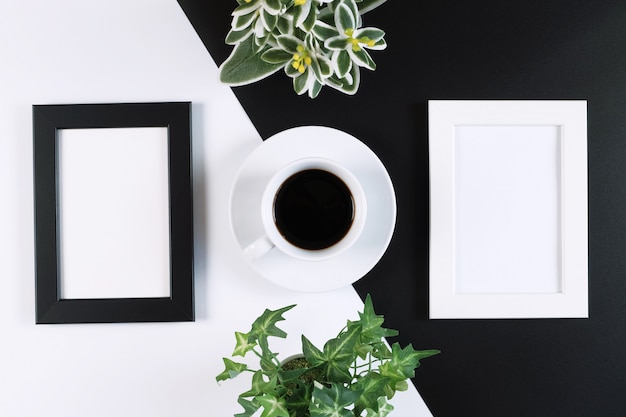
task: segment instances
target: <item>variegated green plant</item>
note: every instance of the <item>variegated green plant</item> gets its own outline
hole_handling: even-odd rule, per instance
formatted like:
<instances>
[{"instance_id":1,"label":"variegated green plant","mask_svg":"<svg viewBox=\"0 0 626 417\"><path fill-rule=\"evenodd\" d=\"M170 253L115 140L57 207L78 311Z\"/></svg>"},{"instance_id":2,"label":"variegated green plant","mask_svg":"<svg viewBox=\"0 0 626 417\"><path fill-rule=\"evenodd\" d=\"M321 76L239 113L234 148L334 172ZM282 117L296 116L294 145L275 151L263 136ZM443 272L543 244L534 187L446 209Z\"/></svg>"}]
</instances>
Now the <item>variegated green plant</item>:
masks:
<instances>
[{"instance_id":1,"label":"variegated green plant","mask_svg":"<svg viewBox=\"0 0 626 417\"><path fill-rule=\"evenodd\" d=\"M293 87L297 94L308 93L309 97L316 98L323 86L327 85L347 94L355 94L360 84L360 67L375 71L376 65L367 50L385 50L384 31L373 27L362 27L361 15L381 5L387 0L237 0L238 4L232 14L233 18L230 30L226 37L226 43L234 46L233 51L220 68L220 78L222 82L234 86L243 85L258 81L284 68L285 73L293 80Z\"/></svg>"},{"instance_id":2,"label":"variegated green plant","mask_svg":"<svg viewBox=\"0 0 626 417\"><path fill-rule=\"evenodd\" d=\"M411 344L403 348L396 342L389 348L384 338L398 335L397 331L382 327L384 317L375 313L370 295L367 295L364 308L357 321L349 321L336 337L328 340L320 350L302 334L302 351L306 366L289 370L269 346L268 337L286 338L287 334L276 326L277 322L283 320L282 314L291 309L294 305L275 310L266 309L263 314L254 321L248 333L235 332L236 344L232 355L244 357L251 352L259 358L259 368L252 368L245 364L224 357L225 370L216 377L217 382L233 378L244 372L252 373L251 389L239 395L238 402L245 410L234 417L250 417L260 412L260 417L385 417L394 409L388 401L395 393L408 388L408 379L415 377L415 369L420 366L420 360L438 354L438 350L414 350Z\"/></svg>"}]
</instances>

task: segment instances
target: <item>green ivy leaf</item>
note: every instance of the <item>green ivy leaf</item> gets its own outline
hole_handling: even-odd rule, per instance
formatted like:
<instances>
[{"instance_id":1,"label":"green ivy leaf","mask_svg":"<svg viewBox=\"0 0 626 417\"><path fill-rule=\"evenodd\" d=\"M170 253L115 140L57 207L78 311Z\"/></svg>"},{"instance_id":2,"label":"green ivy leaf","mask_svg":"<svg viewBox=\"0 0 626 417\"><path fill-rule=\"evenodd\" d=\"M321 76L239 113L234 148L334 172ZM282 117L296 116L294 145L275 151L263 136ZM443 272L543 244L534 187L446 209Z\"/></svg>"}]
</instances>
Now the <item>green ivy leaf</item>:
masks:
<instances>
[{"instance_id":1,"label":"green ivy leaf","mask_svg":"<svg viewBox=\"0 0 626 417\"><path fill-rule=\"evenodd\" d=\"M313 393L311 405L309 409L311 417L353 417L355 414L350 410L346 408L353 403L360 397L361 391L353 391L341 384L331 383L329 388L317 383L315 383Z\"/></svg>"},{"instance_id":2,"label":"green ivy leaf","mask_svg":"<svg viewBox=\"0 0 626 417\"><path fill-rule=\"evenodd\" d=\"M251 387L249 390L241 394L240 393L240 397L256 397L260 396L264 394L274 394L278 383L276 378L272 378L267 381L265 379L262 371L259 370L254 373L252 378Z\"/></svg>"},{"instance_id":3,"label":"green ivy leaf","mask_svg":"<svg viewBox=\"0 0 626 417\"><path fill-rule=\"evenodd\" d=\"M280 369L278 362L275 359L277 355L269 350L269 348L265 348L263 351L263 356L260 360L260 364L261 368L267 376L268 375L273 376L277 375L277 374Z\"/></svg>"},{"instance_id":4,"label":"green ivy leaf","mask_svg":"<svg viewBox=\"0 0 626 417\"><path fill-rule=\"evenodd\" d=\"M374 347L370 344L362 343L360 342L356 344L355 350L356 352L358 357L365 360L368 356L368 355L372 355L374 358L373 353L374 355L375 351Z\"/></svg>"},{"instance_id":5,"label":"green ivy leaf","mask_svg":"<svg viewBox=\"0 0 626 417\"><path fill-rule=\"evenodd\" d=\"M373 357L379 359L389 359L393 356L392 355L390 348L388 347L386 343L382 342L380 343L376 343L371 345L373 349L372 354Z\"/></svg>"},{"instance_id":6,"label":"green ivy leaf","mask_svg":"<svg viewBox=\"0 0 626 417\"><path fill-rule=\"evenodd\" d=\"M377 411L370 409L366 409L366 417L385 417L389 415L394 409L392 405L388 403L385 397L380 397L378 400L378 404Z\"/></svg>"},{"instance_id":7,"label":"green ivy leaf","mask_svg":"<svg viewBox=\"0 0 626 417\"><path fill-rule=\"evenodd\" d=\"M266 394L262 396L257 398L258 403L263 407L263 412L261 413L261 417L290 417L288 409L287 409L285 400L282 398L276 397L272 395Z\"/></svg>"},{"instance_id":8,"label":"green ivy leaf","mask_svg":"<svg viewBox=\"0 0 626 417\"><path fill-rule=\"evenodd\" d=\"M361 411L368 408L372 409L376 411L378 408L378 400L381 396L385 396L386 388L390 381L376 372L371 372L361 378L354 384L355 388L360 389L362 393L355 404L356 415L360 415Z\"/></svg>"},{"instance_id":9,"label":"green ivy leaf","mask_svg":"<svg viewBox=\"0 0 626 417\"><path fill-rule=\"evenodd\" d=\"M311 402L312 392L312 384L298 383L289 387L291 394L286 397L287 408L291 410L296 412L295 416L305 416Z\"/></svg>"},{"instance_id":10,"label":"green ivy leaf","mask_svg":"<svg viewBox=\"0 0 626 417\"><path fill-rule=\"evenodd\" d=\"M310 370L309 368L301 368L299 369L290 370L286 371L281 369L277 371L278 378L281 384L284 385L297 382L299 377L304 374Z\"/></svg>"},{"instance_id":11,"label":"green ivy leaf","mask_svg":"<svg viewBox=\"0 0 626 417\"><path fill-rule=\"evenodd\" d=\"M392 345L392 357L390 361L383 364L378 368L382 375L390 378L395 381L403 380L415 377L415 369L420 366L420 360L440 353L438 350L428 350L416 351L411 344L407 345L405 348L401 348L397 342Z\"/></svg>"},{"instance_id":12,"label":"green ivy leaf","mask_svg":"<svg viewBox=\"0 0 626 417\"><path fill-rule=\"evenodd\" d=\"M275 310L265 309L262 315L255 320L252 325L251 333L255 336L259 338L263 336L267 337L271 336L283 338L287 337L287 333L277 327L276 323L285 319L281 315L296 306L295 305L291 305Z\"/></svg>"},{"instance_id":13,"label":"green ivy leaf","mask_svg":"<svg viewBox=\"0 0 626 417\"><path fill-rule=\"evenodd\" d=\"M316 347L303 335L301 337L302 341L302 345L303 353L306 359L312 367L317 367L326 363L327 360L323 352Z\"/></svg>"},{"instance_id":14,"label":"green ivy leaf","mask_svg":"<svg viewBox=\"0 0 626 417\"><path fill-rule=\"evenodd\" d=\"M374 310L373 303L370 294L367 294L364 305L363 313L359 313L359 319L358 323L360 323L362 327L362 341L364 343L381 341L383 338L397 336L398 332L395 330L382 327L384 320L384 315L377 315Z\"/></svg>"},{"instance_id":15,"label":"green ivy leaf","mask_svg":"<svg viewBox=\"0 0 626 417\"><path fill-rule=\"evenodd\" d=\"M219 382L225 380L234 378L242 372L248 369L246 364L238 363L231 360L227 358L222 358L225 365L225 370L220 373L216 378L216 381Z\"/></svg>"},{"instance_id":16,"label":"green ivy leaf","mask_svg":"<svg viewBox=\"0 0 626 417\"><path fill-rule=\"evenodd\" d=\"M238 403L244 408L244 411L240 413L234 415L234 417L250 417L257 411L260 406L255 400L248 400L240 396L238 399Z\"/></svg>"},{"instance_id":17,"label":"green ivy leaf","mask_svg":"<svg viewBox=\"0 0 626 417\"><path fill-rule=\"evenodd\" d=\"M407 391L409 386L407 380L402 380L404 381L400 381L396 382L395 386L395 390L398 391Z\"/></svg>"},{"instance_id":18,"label":"green ivy leaf","mask_svg":"<svg viewBox=\"0 0 626 417\"><path fill-rule=\"evenodd\" d=\"M252 341L248 333L235 332L236 344L235 348L233 352L232 356L240 356L244 357L248 351L252 350L257 344L253 339Z\"/></svg>"},{"instance_id":19,"label":"green ivy leaf","mask_svg":"<svg viewBox=\"0 0 626 417\"><path fill-rule=\"evenodd\" d=\"M355 346L359 340L361 333L361 325L348 326L347 331L336 338L328 340L325 345L323 350L327 363L326 373L329 380L341 382L350 382L352 378L349 369L351 364L356 358Z\"/></svg>"},{"instance_id":20,"label":"green ivy leaf","mask_svg":"<svg viewBox=\"0 0 626 417\"><path fill-rule=\"evenodd\" d=\"M256 51L253 36L250 36L234 48L231 54L227 59L220 67L220 80L224 83L233 86L237 86L249 84L260 80L272 74L280 69L282 65L268 63L261 59L262 53Z\"/></svg>"}]
</instances>

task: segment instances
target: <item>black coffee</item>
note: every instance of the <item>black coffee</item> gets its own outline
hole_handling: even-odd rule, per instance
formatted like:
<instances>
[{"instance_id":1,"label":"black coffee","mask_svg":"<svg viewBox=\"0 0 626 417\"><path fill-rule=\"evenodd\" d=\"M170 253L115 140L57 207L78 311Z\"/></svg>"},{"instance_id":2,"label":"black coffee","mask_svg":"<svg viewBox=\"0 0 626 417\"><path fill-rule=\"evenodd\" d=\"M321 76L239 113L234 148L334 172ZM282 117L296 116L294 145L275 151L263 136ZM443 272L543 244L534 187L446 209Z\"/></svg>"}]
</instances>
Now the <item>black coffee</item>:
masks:
<instances>
[{"instance_id":1,"label":"black coffee","mask_svg":"<svg viewBox=\"0 0 626 417\"><path fill-rule=\"evenodd\" d=\"M318 250L327 248L339 242L348 232L352 224L354 212L353 199L349 189L343 181L335 175L327 171L319 169L309 169L295 173L282 184L275 197L274 204L274 217L278 229L285 239L294 245L307 250Z\"/></svg>"}]
</instances>

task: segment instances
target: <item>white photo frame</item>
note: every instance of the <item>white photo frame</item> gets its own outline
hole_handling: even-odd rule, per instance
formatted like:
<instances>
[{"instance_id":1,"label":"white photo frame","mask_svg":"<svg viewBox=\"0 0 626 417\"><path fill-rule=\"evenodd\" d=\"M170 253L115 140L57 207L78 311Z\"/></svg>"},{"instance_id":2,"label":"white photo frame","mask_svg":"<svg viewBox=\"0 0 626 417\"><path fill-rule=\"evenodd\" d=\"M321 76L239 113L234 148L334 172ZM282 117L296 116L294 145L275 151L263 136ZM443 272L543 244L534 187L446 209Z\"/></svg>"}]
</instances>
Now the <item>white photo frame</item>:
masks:
<instances>
[{"instance_id":1,"label":"white photo frame","mask_svg":"<svg viewBox=\"0 0 626 417\"><path fill-rule=\"evenodd\" d=\"M587 102L580 100L560 101L430 100L429 105L430 222L430 318L584 318L588 317L587 145Z\"/></svg>"}]
</instances>

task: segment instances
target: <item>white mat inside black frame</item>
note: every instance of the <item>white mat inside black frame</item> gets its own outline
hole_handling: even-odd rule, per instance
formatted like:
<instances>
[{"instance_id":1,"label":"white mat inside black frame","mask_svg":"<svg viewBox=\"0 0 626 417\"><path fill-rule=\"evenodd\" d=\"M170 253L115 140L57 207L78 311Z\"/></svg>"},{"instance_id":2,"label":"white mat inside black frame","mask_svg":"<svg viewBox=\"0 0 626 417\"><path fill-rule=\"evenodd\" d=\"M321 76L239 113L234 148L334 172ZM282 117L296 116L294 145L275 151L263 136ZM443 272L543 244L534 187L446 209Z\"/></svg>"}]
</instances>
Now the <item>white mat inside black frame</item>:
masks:
<instances>
[{"instance_id":1,"label":"white mat inside black frame","mask_svg":"<svg viewBox=\"0 0 626 417\"><path fill-rule=\"evenodd\" d=\"M191 152L191 104L187 102L164 102L160 103L138 103L33 105L36 275L36 323L41 324L62 323L194 321L193 286L193 248Z\"/></svg>"}]
</instances>

